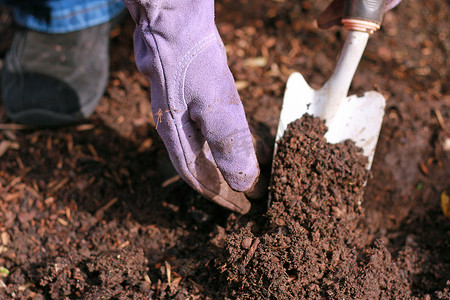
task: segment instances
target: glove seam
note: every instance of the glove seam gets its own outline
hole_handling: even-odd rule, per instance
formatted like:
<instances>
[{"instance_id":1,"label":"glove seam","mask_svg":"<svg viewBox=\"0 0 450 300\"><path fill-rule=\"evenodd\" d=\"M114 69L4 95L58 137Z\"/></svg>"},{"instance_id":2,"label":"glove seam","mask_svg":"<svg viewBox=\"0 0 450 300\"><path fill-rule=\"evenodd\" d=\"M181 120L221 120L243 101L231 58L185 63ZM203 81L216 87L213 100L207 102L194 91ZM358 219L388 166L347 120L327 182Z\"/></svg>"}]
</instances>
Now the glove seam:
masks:
<instances>
[{"instance_id":1,"label":"glove seam","mask_svg":"<svg viewBox=\"0 0 450 300\"><path fill-rule=\"evenodd\" d=\"M177 93L180 98L184 104L187 111L188 106L184 96L184 87L185 77L188 68L191 62L202 52L215 40L214 34L212 34L207 36L201 40L188 51L183 58L178 64L177 70L174 81L178 87L177 89Z\"/></svg>"}]
</instances>

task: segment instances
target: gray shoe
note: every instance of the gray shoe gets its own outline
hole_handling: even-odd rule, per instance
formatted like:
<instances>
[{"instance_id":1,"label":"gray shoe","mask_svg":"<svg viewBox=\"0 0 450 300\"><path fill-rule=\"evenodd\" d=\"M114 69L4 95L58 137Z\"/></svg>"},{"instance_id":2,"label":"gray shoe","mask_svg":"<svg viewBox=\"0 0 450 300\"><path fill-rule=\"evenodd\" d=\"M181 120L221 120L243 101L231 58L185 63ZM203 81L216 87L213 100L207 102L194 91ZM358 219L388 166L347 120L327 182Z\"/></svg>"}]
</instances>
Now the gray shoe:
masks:
<instances>
[{"instance_id":1,"label":"gray shoe","mask_svg":"<svg viewBox=\"0 0 450 300\"><path fill-rule=\"evenodd\" d=\"M111 28L111 23L106 23L79 31L63 34L47 34L24 29L19 29L14 37L12 45L5 58L2 73L2 97L7 114L13 121L34 126L56 126L74 123L90 115L98 104L105 90L109 74L109 32Z\"/></svg>"}]
</instances>

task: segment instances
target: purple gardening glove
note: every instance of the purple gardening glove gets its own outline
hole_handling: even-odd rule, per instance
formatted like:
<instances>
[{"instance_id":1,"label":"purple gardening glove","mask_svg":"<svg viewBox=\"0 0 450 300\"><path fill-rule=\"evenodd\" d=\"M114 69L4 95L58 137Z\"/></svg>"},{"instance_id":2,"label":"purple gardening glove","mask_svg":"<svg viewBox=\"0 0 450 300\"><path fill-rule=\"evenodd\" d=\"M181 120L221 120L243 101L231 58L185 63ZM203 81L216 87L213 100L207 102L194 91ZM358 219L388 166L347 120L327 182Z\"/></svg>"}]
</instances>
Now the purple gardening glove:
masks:
<instances>
[{"instance_id":1,"label":"purple gardening glove","mask_svg":"<svg viewBox=\"0 0 450 300\"><path fill-rule=\"evenodd\" d=\"M320 28L325 29L331 27L335 25L340 25L344 9L345 0L334 0L319 16L317 19L317 23ZM385 12L390 10L399 4L403 0L386 0L385 7Z\"/></svg>"},{"instance_id":2,"label":"purple gardening glove","mask_svg":"<svg viewBox=\"0 0 450 300\"><path fill-rule=\"evenodd\" d=\"M173 164L183 179L201 194L220 205L237 212L246 213L250 208L250 203L243 192L252 189L259 174L259 169L249 129L233 77L228 67L225 51L214 22L214 0L124 0L137 26L134 35L134 42L136 62L139 69L151 82L151 102L157 130L165 144Z\"/></svg>"}]
</instances>

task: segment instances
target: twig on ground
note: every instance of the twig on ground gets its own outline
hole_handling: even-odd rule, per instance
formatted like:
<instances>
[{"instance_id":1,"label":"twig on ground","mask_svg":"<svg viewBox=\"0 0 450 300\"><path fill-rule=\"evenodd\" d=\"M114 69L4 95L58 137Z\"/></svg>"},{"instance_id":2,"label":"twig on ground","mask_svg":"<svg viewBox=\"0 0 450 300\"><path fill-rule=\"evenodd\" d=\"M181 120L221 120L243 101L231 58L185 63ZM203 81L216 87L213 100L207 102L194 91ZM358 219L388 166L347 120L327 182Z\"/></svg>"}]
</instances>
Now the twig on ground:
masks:
<instances>
[{"instance_id":1,"label":"twig on ground","mask_svg":"<svg viewBox=\"0 0 450 300\"><path fill-rule=\"evenodd\" d=\"M260 242L259 238L256 238L253 242L242 264L242 267L245 268L250 261L254 254Z\"/></svg>"}]
</instances>

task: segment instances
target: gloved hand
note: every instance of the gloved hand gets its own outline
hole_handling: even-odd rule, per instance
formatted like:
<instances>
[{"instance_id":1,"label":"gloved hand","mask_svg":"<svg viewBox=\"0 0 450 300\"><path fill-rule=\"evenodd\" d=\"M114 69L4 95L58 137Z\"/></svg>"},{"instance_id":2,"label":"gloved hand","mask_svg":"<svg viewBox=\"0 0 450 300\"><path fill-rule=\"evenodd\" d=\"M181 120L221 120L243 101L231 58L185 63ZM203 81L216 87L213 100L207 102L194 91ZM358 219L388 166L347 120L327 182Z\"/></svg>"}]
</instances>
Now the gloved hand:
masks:
<instances>
[{"instance_id":1,"label":"gloved hand","mask_svg":"<svg viewBox=\"0 0 450 300\"><path fill-rule=\"evenodd\" d=\"M319 16L317 19L317 23L320 28L325 29L331 27L335 25L340 25L342 16L343 15L344 7L345 0L334 0ZM403 0L386 0L385 7L385 12L390 10L399 4Z\"/></svg>"},{"instance_id":2,"label":"gloved hand","mask_svg":"<svg viewBox=\"0 0 450 300\"><path fill-rule=\"evenodd\" d=\"M259 174L259 169L249 129L233 77L228 67L224 46L219 36L214 20L214 0L124 0L137 26L134 35L135 60L139 70L149 79L151 88L151 103L157 130L164 142L174 166L182 178L201 194L220 205L237 212L246 213L250 208L250 204L243 192L252 188Z\"/></svg>"}]
</instances>

